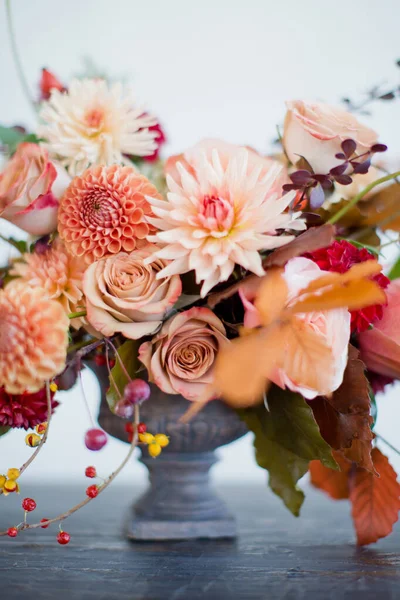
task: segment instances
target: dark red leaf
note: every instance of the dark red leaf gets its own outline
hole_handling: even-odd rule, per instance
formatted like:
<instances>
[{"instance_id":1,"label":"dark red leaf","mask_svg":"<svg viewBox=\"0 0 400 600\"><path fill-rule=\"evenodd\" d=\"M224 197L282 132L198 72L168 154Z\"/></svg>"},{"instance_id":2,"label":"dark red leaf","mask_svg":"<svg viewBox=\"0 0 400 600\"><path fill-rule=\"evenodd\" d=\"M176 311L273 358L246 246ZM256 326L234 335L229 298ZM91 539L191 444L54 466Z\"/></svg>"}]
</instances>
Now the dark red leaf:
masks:
<instances>
[{"instance_id":1,"label":"dark red leaf","mask_svg":"<svg viewBox=\"0 0 400 600\"><path fill-rule=\"evenodd\" d=\"M347 158L348 158L353 155L355 151L357 146L356 142L352 139L347 139L342 142L341 147L346 157Z\"/></svg>"},{"instance_id":2,"label":"dark red leaf","mask_svg":"<svg viewBox=\"0 0 400 600\"><path fill-rule=\"evenodd\" d=\"M348 175L342 175L340 176L336 176L335 179L336 182L342 185L348 185L352 183L352 178Z\"/></svg>"},{"instance_id":3,"label":"dark red leaf","mask_svg":"<svg viewBox=\"0 0 400 600\"><path fill-rule=\"evenodd\" d=\"M355 174L366 174L368 171L370 167L371 163L370 159L367 160L361 163L352 163L353 168Z\"/></svg>"},{"instance_id":4,"label":"dark red leaf","mask_svg":"<svg viewBox=\"0 0 400 600\"><path fill-rule=\"evenodd\" d=\"M347 161L331 169L330 170L330 174L337 176L343 175L348 167L348 165Z\"/></svg>"},{"instance_id":5,"label":"dark red leaf","mask_svg":"<svg viewBox=\"0 0 400 600\"><path fill-rule=\"evenodd\" d=\"M384 144L379 144L379 143L373 145L370 150L374 153L380 152L384 152L387 150L387 146Z\"/></svg>"},{"instance_id":6,"label":"dark red leaf","mask_svg":"<svg viewBox=\"0 0 400 600\"><path fill-rule=\"evenodd\" d=\"M289 175L292 182L296 185L304 186L305 185L309 182L312 176L310 172L306 170L302 169L301 169Z\"/></svg>"}]
</instances>

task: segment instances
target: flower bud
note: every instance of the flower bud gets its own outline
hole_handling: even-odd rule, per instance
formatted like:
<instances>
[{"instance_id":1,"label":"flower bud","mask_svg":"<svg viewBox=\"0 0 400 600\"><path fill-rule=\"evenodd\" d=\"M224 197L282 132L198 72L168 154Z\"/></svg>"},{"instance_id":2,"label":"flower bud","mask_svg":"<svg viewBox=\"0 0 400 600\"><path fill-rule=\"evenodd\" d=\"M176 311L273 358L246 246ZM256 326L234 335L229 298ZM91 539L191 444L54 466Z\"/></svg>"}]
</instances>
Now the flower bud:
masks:
<instances>
[{"instance_id":1,"label":"flower bud","mask_svg":"<svg viewBox=\"0 0 400 600\"><path fill-rule=\"evenodd\" d=\"M26 445L33 448L38 446L39 445L41 441L41 437L39 435L32 433L26 435L25 440Z\"/></svg>"},{"instance_id":2,"label":"flower bud","mask_svg":"<svg viewBox=\"0 0 400 600\"><path fill-rule=\"evenodd\" d=\"M20 470L16 468L9 468L7 472L7 479L11 480L15 480L14 481L18 479L20 475Z\"/></svg>"}]
</instances>

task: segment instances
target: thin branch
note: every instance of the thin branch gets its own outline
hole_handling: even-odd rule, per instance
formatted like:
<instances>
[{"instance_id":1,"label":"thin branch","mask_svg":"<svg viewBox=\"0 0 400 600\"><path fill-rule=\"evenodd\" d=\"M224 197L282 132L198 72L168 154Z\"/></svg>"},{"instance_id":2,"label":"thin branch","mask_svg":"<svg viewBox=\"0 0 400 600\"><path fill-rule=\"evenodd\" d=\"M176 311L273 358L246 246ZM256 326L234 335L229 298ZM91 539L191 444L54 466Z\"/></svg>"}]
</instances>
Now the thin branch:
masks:
<instances>
[{"instance_id":1,"label":"thin branch","mask_svg":"<svg viewBox=\"0 0 400 600\"><path fill-rule=\"evenodd\" d=\"M11 7L11 0L6 0L6 10L8 30L10 39L11 49L15 65L20 82L21 86L23 89L24 93L36 116L37 114L37 108L35 103L31 95L30 89L23 70L18 50L14 28Z\"/></svg>"},{"instance_id":2,"label":"thin branch","mask_svg":"<svg viewBox=\"0 0 400 600\"><path fill-rule=\"evenodd\" d=\"M114 480L127 464L132 456L136 446L137 446L138 432L138 425L140 421L140 414L139 407L137 404L135 407L134 426L134 433L129 450L125 458L113 473L106 479L102 485L98 486L98 493L96 497L106 489ZM50 524L63 521L86 505L95 499L88 497L86 499L65 512L51 519L46 520L46 527ZM43 526L43 522L31 524L22 522L18 527L19 532L29 529L35 529ZM7 531L0 532L0 536L4 536L8 535Z\"/></svg>"},{"instance_id":3,"label":"thin branch","mask_svg":"<svg viewBox=\"0 0 400 600\"><path fill-rule=\"evenodd\" d=\"M378 433L374 432L377 438L379 439L393 451L399 455L400 455L400 450L399 450L396 448Z\"/></svg>"}]
</instances>

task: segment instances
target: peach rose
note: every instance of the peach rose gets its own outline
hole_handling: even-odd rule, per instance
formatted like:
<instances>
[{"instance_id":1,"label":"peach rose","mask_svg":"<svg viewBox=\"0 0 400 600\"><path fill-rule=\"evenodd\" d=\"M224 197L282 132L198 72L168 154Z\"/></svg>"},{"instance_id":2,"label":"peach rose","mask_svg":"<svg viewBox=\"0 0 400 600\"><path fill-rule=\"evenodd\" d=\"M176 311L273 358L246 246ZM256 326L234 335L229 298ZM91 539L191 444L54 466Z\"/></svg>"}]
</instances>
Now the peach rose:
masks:
<instances>
[{"instance_id":1,"label":"peach rose","mask_svg":"<svg viewBox=\"0 0 400 600\"><path fill-rule=\"evenodd\" d=\"M336 390L342 384L345 367L347 363L348 347L350 336L350 312L346 309L335 309L322 312L315 312L297 316L302 322L306 323L313 331L318 333L325 338L328 345L331 349L334 362L334 375L326 389L316 390L305 387L301 381L293 381L283 367L278 366L270 380L283 389L286 388L299 393L307 399L312 399L319 395L327 395ZM297 257L289 260L285 267L284 275L289 291L288 304L304 288L313 280L323 276L326 272L321 270L317 264L306 258ZM240 290L240 294L245 310L244 327L254 328L260 325L260 319L256 308L253 303L256 296L259 280L250 279L249 284ZM318 370L318 363L314 366Z\"/></svg>"},{"instance_id":2,"label":"peach rose","mask_svg":"<svg viewBox=\"0 0 400 600\"><path fill-rule=\"evenodd\" d=\"M161 324L166 313L174 304L180 296L182 288L180 277L175 275L158 280L155 275L166 266L167 262L157 258L150 264L145 264L145 259L152 255L153 247L149 245L141 249L137 249L130 253L121 252L104 258L91 264L84 273L83 288L86 299L87 320L99 332L105 336L109 336L120 331L127 338L138 339L143 336L153 334Z\"/></svg>"},{"instance_id":3,"label":"peach rose","mask_svg":"<svg viewBox=\"0 0 400 600\"><path fill-rule=\"evenodd\" d=\"M47 151L33 143L21 143L14 155L6 165L4 170L0 177L0 216L32 235L46 235L56 230L57 226L58 199L71 181L65 170L49 161Z\"/></svg>"},{"instance_id":4,"label":"peach rose","mask_svg":"<svg viewBox=\"0 0 400 600\"><path fill-rule=\"evenodd\" d=\"M294 165L302 155L310 164L316 173L323 174L328 172L333 167L342 162L334 156L341 151L341 143L346 139L352 138L357 144L356 153L362 153L368 150L377 140L377 134L371 129L359 122L355 116L341 108L322 103L307 103L300 100L287 102L287 111L284 124L283 145L290 160Z\"/></svg>"},{"instance_id":5,"label":"peach rose","mask_svg":"<svg viewBox=\"0 0 400 600\"><path fill-rule=\"evenodd\" d=\"M180 394L187 399L195 401L200 398L206 386L212 382L214 362L219 348L229 343L223 324L210 309L202 307L195 307L187 311L179 313L166 322L159 333L152 340L141 345L139 351L139 359L147 369L150 381L155 383L163 391L169 394Z\"/></svg>"},{"instance_id":6,"label":"peach rose","mask_svg":"<svg viewBox=\"0 0 400 600\"><path fill-rule=\"evenodd\" d=\"M359 341L361 354L361 358L370 370L379 374L396 379L400 379L400 280L397 279L391 282L385 291L387 296L387 306L384 307L382 319L374 324L373 329L362 332L359 336Z\"/></svg>"}]
</instances>

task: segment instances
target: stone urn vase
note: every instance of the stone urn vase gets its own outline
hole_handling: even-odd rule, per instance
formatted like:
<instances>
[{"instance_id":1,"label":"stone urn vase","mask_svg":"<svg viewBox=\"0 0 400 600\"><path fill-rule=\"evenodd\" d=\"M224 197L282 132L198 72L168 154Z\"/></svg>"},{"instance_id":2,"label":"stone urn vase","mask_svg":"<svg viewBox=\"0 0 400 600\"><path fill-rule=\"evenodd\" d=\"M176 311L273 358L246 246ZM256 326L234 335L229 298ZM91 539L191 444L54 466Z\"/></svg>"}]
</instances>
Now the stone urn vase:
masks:
<instances>
[{"instance_id":1,"label":"stone urn vase","mask_svg":"<svg viewBox=\"0 0 400 600\"><path fill-rule=\"evenodd\" d=\"M152 391L150 399L141 406L141 419L151 433L165 433L171 439L169 444L156 459L150 458L146 448L141 449L141 461L149 470L149 487L134 505L126 526L126 535L133 540L164 540L198 538L232 538L236 536L236 523L225 504L210 487L209 470L217 461L215 449L238 439L247 433L247 428L234 411L220 401L213 401L188 423L180 423L179 419L187 410L189 402L181 396L164 394L157 386L151 385ZM101 427L112 436L123 441L128 441L123 420L112 414L108 407L105 394L108 383L107 370L90 363L89 367L94 371L99 381L101 392L101 403L98 421Z\"/></svg>"}]
</instances>

